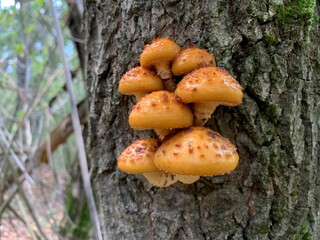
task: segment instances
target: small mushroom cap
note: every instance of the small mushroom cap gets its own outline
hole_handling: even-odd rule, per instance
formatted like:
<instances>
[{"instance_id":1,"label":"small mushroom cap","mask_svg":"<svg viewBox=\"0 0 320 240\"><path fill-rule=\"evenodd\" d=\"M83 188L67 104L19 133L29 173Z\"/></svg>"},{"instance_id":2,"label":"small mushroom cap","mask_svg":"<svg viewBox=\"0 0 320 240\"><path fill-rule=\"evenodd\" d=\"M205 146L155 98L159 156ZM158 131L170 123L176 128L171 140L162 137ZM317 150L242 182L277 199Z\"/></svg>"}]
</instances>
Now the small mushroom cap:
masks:
<instances>
[{"instance_id":1,"label":"small mushroom cap","mask_svg":"<svg viewBox=\"0 0 320 240\"><path fill-rule=\"evenodd\" d=\"M172 137L165 140L157 150L154 157L154 162L157 168L170 173L177 174L199 176L209 176L220 175L228 173L235 169L239 161L239 157L235 146L227 139L223 137L218 133L203 127L191 127L181 131Z\"/></svg>"},{"instance_id":2,"label":"small mushroom cap","mask_svg":"<svg viewBox=\"0 0 320 240\"><path fill-rule=\"evenodd\" d=\"M155 167L154 162L154 156L155 152L158 147L158 143L156 139L148 138L145 139L141 139L134 142L124 150L118 158L118 168L123 171L127 173L134 173L138 174L143 173L159 172L159 170Z\"/></svg>"},{"instance_id":3,"label":"small mushroom cap","mask_svg":"<svg viewBox=\"0 0 320 240\"><path fill-rule=\"evenodd\" d=\"M149 94L142 98L133 108L129 116L129 123L132 128L137 130L146 129L161 129L184 128L193 125L193 115L189 107L185 104L173 93L166 91L157 91Z\"/></svg>"},{"instance_id":4,"label":"small mushroom cap","mask_svg":"<svg viewBox=\"0 0 320 240\"><path fill-rule=\"evenodd\" d=\"M189 103L192 102L218 102L225 105L231 106L235 106L241 103L242 101L243 94L241 85L228 73L225 69L216 67L205 67L194 71L183 78L179 83L175 92L183 102Z\"/></svg>"},{"instance_id":5,"label":"small mushroom cap","mask_svg":"<svg viewBox=\"0 0 320 240\"><path fill-rule=\"evenodd\" d=\"M206 51L206 50L193 47L189 47L181 51L172 62L172 70L171 68L172 73L176 76L180 76L185 75L189 73L198 68L210 66L216 66L215 60L214 56Z\"/></svg>"},{"instance_id":6,"label":"small mushroom cap","mask_svg":"<svg viewBox=\"0 0 320 240\"><path fill-rule=\"evenodd\" d=\"M154 63L162 61L172 61L173 58L179 53L181 49L180 46L175 43L169 38L156 38L152 43L145 45L144 49L140 57L140 65L144 67L151 67Z\"/></svg>"},{"instance_id":7,"label":"small mushroom cap","mask_svg":"<svg viewBox=\"0 0 320 240\"><path fill-rule=\"evenodd\" d=\"M162 81L155 73L148 69L143 67L135 67L124 74L121 79L119 85L119 91L123 94L129 95L140 92L144 92L146 93L150 92L164 89L163 83Z\"/></svg>"}]
</instances>

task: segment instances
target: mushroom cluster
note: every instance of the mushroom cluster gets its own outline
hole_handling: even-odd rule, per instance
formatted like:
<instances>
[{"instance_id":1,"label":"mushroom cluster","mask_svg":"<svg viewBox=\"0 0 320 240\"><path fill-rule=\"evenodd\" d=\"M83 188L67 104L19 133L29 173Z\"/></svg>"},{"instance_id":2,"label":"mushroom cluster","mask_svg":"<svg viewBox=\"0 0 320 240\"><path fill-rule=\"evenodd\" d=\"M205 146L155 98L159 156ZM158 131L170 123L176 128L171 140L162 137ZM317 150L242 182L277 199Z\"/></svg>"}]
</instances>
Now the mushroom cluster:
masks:
<instances>
[{"instance_id":1,"label":"mushroom cluster","mask_svg":"<svg viewBox=\"0 0 320 240\"><path fill-rule=\"evenodd\" d=\"M242 88L236 80L224 69L216 66L214 56L205 50L194 47L183 49L169 38L159 38L146 45L140 57L140 66L134 68L125 73L122 77L119 84L119 91L126 95L134 95L137 101L129 115L129 126L135 130L154 129L159 139L149 138L141 139L134 142L123 151L118 158L118 169L130 174L142 174L153 185L159 187L167 187L179 181L186 184L190 184L198 180L202 176L214 176L229 173L237 167L239 156L234 145L220 134L202 126L207 122L218 105L237 106L242 102L243 93Z\"/></svg>"}]
</instances>

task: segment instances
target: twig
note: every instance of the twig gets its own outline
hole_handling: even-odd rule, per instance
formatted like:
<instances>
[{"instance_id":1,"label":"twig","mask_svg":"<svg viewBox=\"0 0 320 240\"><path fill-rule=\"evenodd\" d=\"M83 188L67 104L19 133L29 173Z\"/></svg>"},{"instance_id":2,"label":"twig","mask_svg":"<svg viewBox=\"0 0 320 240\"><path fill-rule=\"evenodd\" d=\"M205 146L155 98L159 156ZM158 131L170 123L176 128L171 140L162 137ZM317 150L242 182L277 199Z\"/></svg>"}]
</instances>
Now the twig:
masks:
<instances>
[{"instance_id":1,"label":"twig","mask_svg":"<svg viewBox=\"0 0 320 240\"><path fill-rule=\"evenodd\" d=\"M89 175L88 166L85 149L80 123L79 117L76 105L73 91L72 82L69 65L68 64L64 51L63 39L61 29L56 16L54 7L53 0L50 0L49 3L51 15L53 18L54 23L54 27L57 33L58 47L59 45L60 55L64 68L65 75L67 83L67 87L69 94L71 107L73 128L75 133L78 151L79 155L81 172L83 180L85 192L88 200L88 204L90 211L91 218L93 225L95 231L96 239L102 240L102 237L99 220L95 203Z\"/></svg>"},{"instance_id":2,"label":"twig","mask_svg":"<svg viewBox=\"0 0 320 240\"><path fill-rule=\"evenodd\" d=\"M36 216L25 194L22 188L21 183L17 183L19 184L19 191L20 195L28 210L40 233L43 237L45 240L49 240L45 233L44 232L38 218ZM21 204L21 209L23 209ZM30 228L30 226L28 227L27 225L27 228ZM29 226L28 220L27 223Z\"/></svg>"},{"instance_id":3,"label":"twig","mask_svg":"<svg viewBox=\"0 0 320 240\"><path fill-rule=\"evenodd\" d=\"M3 213L6 208L10 203L11 201L14 197L18 191L18 186L15 186L15 188L11 193L9 197L4 201L0 207L0 220L1 218L1 217Z\"/></svg>"},{"instance_id":4,"label":"twig","mask_svg":"<svg viewBox=\"0 0 320 240\"><path fill-rule=\"evenodd\" d=\"M9 153L12 158L15 162L18 167L24 174L26 178L30 183L34 184L35 182L32 178L28 173L26 169L23 164L13 150L11 149L10 144L7 140L1 128L0 129L0 137L5 147L8 148Z\"/></svg>"},{"instance_id":5,"label":"twig","mask_svg":"<svg viewBox=\"0 0 320 240\"><path fill-rule=\"evenodd\" d=\"M33 160L35 165L39 163L40 162L44 162L44 163L48 162L48 155L50 158L50 154L56 150L58 146L66 142L66 141L69 136L73 131L72 118L71 114L68 114L67 116L63 118L61 122L51 131L47 140L41 143L41 144L36 151L34 155ZM82 100L77 106L81 124L85 124L87 121L87 104L86 100Z\"/></svg>"},{"instance_id":6,"label":"twig","mask_svg":"<svg viewBox=\"0 0 320 240\"><path fill-rule=\"evenodd\" d=\"M18 125L18 127L16 131L12 134L12 138L7 143L5 146L4 151L4 158L6 158L8 154L14 153L11 148L15 138L17 135L19 130L22 126L25 119L27 119L39 102L40 102L41 98L49 88L49 87L53 81L60 72L60 69L58 69L54 71L54 72L50 77L48 80L46 87L40 92L32 102L32 103L28 108L26 112Z\"/></svg>"},{"instance_id":7,"label":"twig","mask_svg":"<svg viewBox=\"0 0 320 240\"><path fill-rule=\"evenodd\" d=\"M8 164L11 168L12 173L14 181L17 186L18 191L24 201L25 204L38 229L40 233L43 237L44 239L48 240L47 236L45 234L42 229L41 225L38 219L35 215L31 206L23 191L21 181L19 180L19 176L14 165L11 161L8 161ZM24 176L26 176L25 174ZM13 195L15 195L14 193Z\"/></svg>"},{"instance_id":8,"label":"twig","mask_svg":"<svg viewBox=\"0 0 320 240\"><path fill-rule=\"evenodd\" d=\"M13 90L17 92L17 93L22 95L26 98L30 98L31 97L29 93L27 94L25 90L21 87L16 84L14 79L3 69L0 66L0 73L4 75L3 76L2 79L1 77L0 82L4 82L2 83L5 84ZM4 77L8 77L7 78L8 83L7 81L6 83L5 78L3 78Z\"/></svg>"},{"instance_id":9,"label":"twig","mask_svg":"<svg viewBox=\"0 0 320 240\"><path fill-rule=\"evenodd\" d=\"M41 162L47 162L47 146L49 143L52 152L61 144L65 143L65 142L69 136L73 131L71 116L69 113L50 133L49 139L45 140L40 144L34 143L35 145L30 152L29 157L28 155L29 162L27 162L26 167L27 171L31 174L32 170L36 168ZM87 112L87 103L85 98L77 105L80 118L81 124L86 124L88 115ZM5 175L9 175L11 180L8 181L8 183L13 183L13 176L5 169L8 169L8 161L0 161L0 169L5 176L3 179L10 179ZM8 187L2 187L4 184L3 180L0 184L0 189L2 193L6 191ZM12 136L8 137L11 142L11 146L15 144L12 140ZM2 153L8 151L8 147L4 147ZM39 135L42 128L39 124ZM5 156L2 158L4 159L7 157ZM0 147L2 146L0 143Z\"/></svg>"},{"instance_id":10,"label":"twig","mask_svg":"<svg viewBox=\"0 0 320 240\"><path fill-rule=\"evenodd\" d=\"M14 216L22 222L26 227L28 231L34 240L35 238L36 240L36 235L38 239L39 238L38 234L35 232L33 232L31 225L30 227L27 220L23 220L25 219L17 213L14 208L11 207L11 205L9 205L8 208L14 215Z\"/></svg>"}]
</instances>

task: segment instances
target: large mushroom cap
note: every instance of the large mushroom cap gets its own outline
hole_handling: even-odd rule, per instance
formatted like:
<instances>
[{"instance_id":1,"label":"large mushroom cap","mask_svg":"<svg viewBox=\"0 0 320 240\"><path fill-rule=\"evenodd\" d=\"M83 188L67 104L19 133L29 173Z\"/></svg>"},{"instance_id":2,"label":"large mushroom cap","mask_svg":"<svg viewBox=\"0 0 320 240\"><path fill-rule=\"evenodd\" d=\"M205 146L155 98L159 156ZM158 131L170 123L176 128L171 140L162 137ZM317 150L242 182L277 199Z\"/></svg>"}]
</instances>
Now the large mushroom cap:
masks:
<instances>
[{"instance_id":1,"label":"large mushroom cap","mask_svg":"<svg viewBox=\"0 0 320 240\"><path fill-rule=\"evenodd\" d=\"M154 154L158 146L157 139L147 138L145 139L141 139L134 142L124 150L118 158L118 165L119 169L127 173L148 173L159 172L159 169L156 168L154 164Z\"/></svg>"},{"instance_id":2,"label":"large mushroom cap","mask_svg":"<svg viewBox=\"0 0 320 240\"><path fill-rule=\"evenodd\" d=\"M129 116L129 122L130 126L134 129L161 129L184 128L193 125L193 115L189 107L185 104L181 102L177 96L173 93L166 91L158 91L149 94L142 98L133 108Z\"/></svg>"},{"instance_id":3,"label":"large mushroom cap","mask_svg":"<svg viewBox=\"0 0 320 240\"><path fill-rule=\"evenodd\" d=\"M190 47L181 51L172 62L172 70L171 68L172 73L176 76L180 76L185 75L191 72L196 69L203 67L212 66L216 66L214 56L206 51L207 50L197 48L195 47Z\"/></svg>"},{"instance_id":4,"label":"large mushroom cap","mask_svg":"<svg viewBox=\"0 0 320 240\"><path fill-rule=\"evenodd\" d=\"M189 103L192 102L218 102L222 104L230 106L234 106L240 104L242 101L243 94L241 85L225 70L223 68L213 67L204 67L206 68L201 68L185 76L179 83L175 92L183 102Z\"/></svg>"},{"instance_id":5,"label":"large mushroom cap","mask_svg":"<svg viewBox=\"0 0 320 240\"><path fill-rule=\"evenodd\" d=\"M159 169L176 174L199 176L209 176L220 175L228 173L235 169L238 163L239 157L235 146L227 139L223 137L218 133L203 127L191 127L181 131L172 137L164 141L160 147L157 150L154 157L154 163Z\"/></svg>"},{"instance_id":6,"label":"large mushroom cap","mask_svg":"<svg viewBox=\"0 0 320 240\"><path fill-rule=\"evenodd\" d=\"M153 65L154 63L162 61L171 61L179 52L181 48L169 38L156 38L152 43L145 45L144 49L140 57L140 65L144 67L149 67Z\"/></svg>"},{"instance_id":7,"label":"large mushroom cap","mask_svg":"<svg viewBox=\"0 0 320 240\"><path fill-rule=\"evenodd\" d=\"M135 67L124 74L121 79L119 85L119 91L123 94L129 95L142 92L147 93L154 91L162 90L164 87L162 81L155 73L148 69L143 67Z\"/></svg>"}]
</instances>

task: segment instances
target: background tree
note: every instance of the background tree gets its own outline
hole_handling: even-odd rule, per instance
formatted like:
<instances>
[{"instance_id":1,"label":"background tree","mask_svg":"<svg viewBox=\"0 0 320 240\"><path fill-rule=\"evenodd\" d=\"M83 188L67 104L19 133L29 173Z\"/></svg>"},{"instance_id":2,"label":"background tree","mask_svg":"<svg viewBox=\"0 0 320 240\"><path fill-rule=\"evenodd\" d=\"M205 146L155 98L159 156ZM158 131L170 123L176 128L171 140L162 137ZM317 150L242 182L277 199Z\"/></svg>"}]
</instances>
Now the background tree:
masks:
<instances>
[{"instance_id":1,"label":"background tree","mask_svg":"<svg viewBox=\"0 0 320 240\"><path fill-rule=\"evenodd\" d=\"M28 239L68 238L87 239L90 228L90 217L79 174L78 158L74 157L76 150L74 146L75 139L72 135L73 129L71 120L70 107L64 85L65 80L57 46L57 31L54 30L48 2L40 0L34 1L0 1L0 39L3 44L0 47L0 170L0 239L15 239L19 238ZM81 1L69 0L67 6L67 1L53 1L56 12L61 22L64 37L65 53L71 67L81 124L85 124L87 116L83 76L84 62L83 39L81 31L81 14L83 10ZM56 148L65 143L64 147Z\"/></svg>"},{"instance_id":2,"label":"background tree","mask_svg":"<svg viewBox=\"0 0 320 240\"><path fill-rule=\"evenodd\" d=\"M88 147L93 169L93 180L96 190L104 239L318 239L320 235L319 223L320 191L318 176L320 172L319 155L319 96L319 24L318 19L319 1L302 0L282 1L178 1L174 0L144 1L87 1L84 5L86 40L86 77L89 101ZM207 49L216 56L218 65L230 71L243 86L245 95L242 105L235 108L219 107L207 126L221 133L237 145L240 156L240 164L235 172L227 176L203 178L191 186L179 184L163 189L152 187L142 176L125 174L117 170L116 159L120 152L134 140L152 133L133 131L128 124L128 114L133 104L133 98L120 95L117 90L119 79L124 72L139 64L139 56L144 46L156 37L171 37L180 45L185 47L191 44Z\"/></svg>"}]
</instances>

